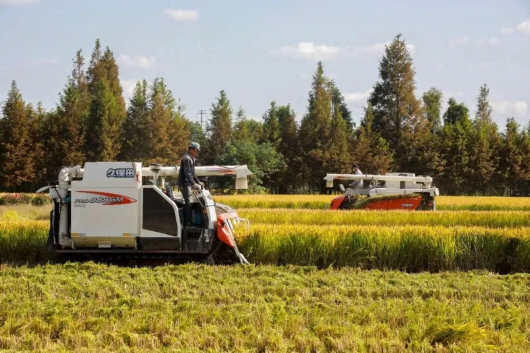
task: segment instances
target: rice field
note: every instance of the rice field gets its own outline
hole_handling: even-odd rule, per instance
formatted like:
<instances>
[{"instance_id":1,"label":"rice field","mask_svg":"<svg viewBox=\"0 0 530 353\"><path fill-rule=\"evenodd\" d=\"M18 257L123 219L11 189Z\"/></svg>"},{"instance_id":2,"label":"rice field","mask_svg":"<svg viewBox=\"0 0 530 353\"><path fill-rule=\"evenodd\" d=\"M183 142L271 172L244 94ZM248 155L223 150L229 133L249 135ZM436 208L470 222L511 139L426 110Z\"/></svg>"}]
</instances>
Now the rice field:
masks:
<instances>
[{"instance_id":1,"label":"rice field","mask_svg":"<svg viewBox=\"0 0 530 353\"><path fill-rule=\"evenodd\" d=\"M253 266L208 266L196 264L133 268L87 263L57 263L55 257L45 251L50 207L0 206L0 349L15 351L96 351L259 352L323 352L327 351L392 352L419 351L427 352L478 351L526 352L530 350L530 294L530 223L528 199L470 198L442 198L455 201L437 212L377 211L325 211L331 196L303 196L297 201L291 196L229 196L215 199L236 208L241 216L251 220L250 232L238 227L236 241Z\"/></svg>"},{"instance_id":2,"label":"rice field","mask_svg":"<svg viewBox=\"0 0 530 353\"><path fill-rule=\"evenodd\" d=\"M230 205L235 208L263 208L314 209L328 209L332 199L339 195L239 195L231 196L215 196L216 201ZM461 196L438 196L436 200L438 210L452 210L456 211L463 210L488 211L511 210L530 211L530 198L520 197L483 197Z\"/></svg>"},{"instance_id":3,"label":"rice field","mask_svg":"<svg viewBox=\"0 0 530 353\"><path fill-rule=\"evenodd\" d=\"M233 352L427 352L476 351L527 352L530 348L530 321L527 314L530 310L529 274L503 276L480 272L406 274L402 272L363 271L352 268L317 270L313 267L240 266L218 267L199 265L167 266L154 268L127 268L86 263L31 267L3 266L0 272L0 349L14 351L64 351L91 352L110 351Z\"/></svg>"}]
</instances>

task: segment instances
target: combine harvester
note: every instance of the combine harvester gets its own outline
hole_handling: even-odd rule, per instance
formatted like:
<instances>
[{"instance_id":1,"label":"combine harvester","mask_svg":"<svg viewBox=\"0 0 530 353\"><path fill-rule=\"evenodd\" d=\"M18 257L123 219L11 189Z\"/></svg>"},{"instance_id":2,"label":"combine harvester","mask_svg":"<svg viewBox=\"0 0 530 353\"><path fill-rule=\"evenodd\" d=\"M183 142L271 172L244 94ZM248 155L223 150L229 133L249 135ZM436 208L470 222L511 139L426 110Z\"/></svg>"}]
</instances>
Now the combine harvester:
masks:
<instances>
[{"instance_id":1,"label":"combine harvester","mask_svg":"<svg viewBox=\"0 0 530 353\"><path fill-rule=\"evenodd\" d=\"M58 184L41 188L38 192L49 191L53 204L47 249L60 254L84 255L112 259L169 259L182 258L203 261L211 263L249 263L239 251L234 238L234 225L241 222L248 226L248 221L240 218L236 212L228 206L215 203L209 191L204 189L194 191L192 198L192 226L184 227L182 223L184 204L183 198L174 197L171 187L165 185L165 177L178 176L179 167L163 167L157 164L146 167L134 162L86 162L83 170L80 166L62 168L59 174ZM197 176L215 176L236 175L235 189L248 189L248 176L253 174L244 166L206 166L196 167ZM142 177L152 177L150 185L142 185Z\"/></svg>"},{"instance_id":2,"label":"combine harvester","mask_svg":"<svg viewBox=\"0 0 530 353\"><path fill-rule=\"evenodd\" d=\"M357 208L373 210L436 210L436 204L435 197L439 195L439 190L432 185L433 181L431 177L427 176L416 176L412 173L388 173L384 175L327 174L325 178L327 188L333 188L333 180L348 181L353 181L362 180L364 188L349 188L345 190L344 186L340 183L340 187L344 195L334 198L331 203L330 208L334 210L341 209L353 209Z\"/></svg>"}]
</instances>

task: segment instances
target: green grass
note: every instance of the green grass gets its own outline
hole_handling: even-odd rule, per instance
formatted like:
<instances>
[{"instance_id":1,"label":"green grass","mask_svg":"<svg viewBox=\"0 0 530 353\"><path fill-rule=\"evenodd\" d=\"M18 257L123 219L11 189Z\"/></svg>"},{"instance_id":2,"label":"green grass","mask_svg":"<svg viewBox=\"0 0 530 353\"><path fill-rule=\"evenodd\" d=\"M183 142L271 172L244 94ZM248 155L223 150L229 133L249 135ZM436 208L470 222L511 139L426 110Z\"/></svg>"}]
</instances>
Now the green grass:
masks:
<instances>
[{"instance_id":1,"label":"green grass","mask_svg":"<svg viewBox=\"0 0 530 353\"><path fill-rule=\"evenodd\" d=\"M412 275L399 272L362 271L350 269L320 271L309 267L283 267L253 266L213 267L192 265L151 268L123 268L86 263L81 264L50 265L33 268L13 268L4 266L0 272L0 349L16 350L118 351L131 349L194 352L313 352L336 351L384 352L417 351L476 351L495 350L526 353L530 348L530 295L528 289L530 275L499 276L483 272L427 274Z\"/></svg>"}]
</instances>

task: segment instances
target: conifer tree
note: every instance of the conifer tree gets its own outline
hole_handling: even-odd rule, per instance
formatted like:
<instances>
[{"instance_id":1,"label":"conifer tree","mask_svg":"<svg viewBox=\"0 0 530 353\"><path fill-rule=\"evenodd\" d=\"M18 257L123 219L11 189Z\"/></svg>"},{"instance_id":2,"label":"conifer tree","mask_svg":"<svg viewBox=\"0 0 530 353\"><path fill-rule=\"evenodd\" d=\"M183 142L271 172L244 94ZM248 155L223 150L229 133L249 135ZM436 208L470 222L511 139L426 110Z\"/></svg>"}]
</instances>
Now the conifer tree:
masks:
<instances>
[{"instance_id":1,"label":"conifer tree","mask_svg":"<svg viewBox=\"0 0 530 353\"><path fill-rule=\"evenodd\" d=\"M476 188L484 193L488 187L496 181L499 182L500 172L498 168L499 159L498 155L498 151L500 147L500 138L497 126L491 119L492 109L488 101L489 90L488 85L483 85L480 90L477 100L477 107L476 116L473 124L474 128L474 132L472 140L472 157L470 161L470 165L473 171L473 177Z\"/></svg>"},{"instance_id":2,"label":"conifer tree","mask_svg":"<svg viewBox=\"0 0 530 353\"><path fill-rule=\"evenodd\" d=\"M118 68L112 53L108 47L102 55L100 41L97 40L88 71L88 85L91 95L91 99L89 113L86 125L86 152L87 160L92 161L108 161L115 160L121 148L121 128L127 114L125 108L125 104L122 95L122 90L119 80L119 75Z\"/></svg>"},{"instance_id":3,"label":"conifer tree","mask_svg":"<svg viewBox=\"0 0 530 353\"><path fill-rule=\"evenodd\" d=\"M351 151L349 150L348 137L348 128L346 123L342 117L341 109L339 104L335 104L334 108L332 121L330 131L330 136L326 150L327 158L329 161L328 167L330 172L335 173L347 173L351 168Z\"/></svg>"},{"instance_id":4,"label":"conifer tree","mask_svg":"<svg viewBox=\"0 0 530 353\"><path fill-rule=\"evenodd\" d=\"M415 73L411 56L404 40L399 33L385 50L385 54L380 62L379 69L380 80L375 84L374 89L369 99L369 103L373 106L373 112L374 118L373 129L380 134L392 146L395 151L396 160L401 170L409 170L412 166L411 159L415 154L415 150L421 141L417 136L420 131L428 128L419 103L415 95Z\"/></svg>"},{"instance_id":5,"label":"conifer tree","mask_svg":"<svg viewBox=\"0 0 530 353\"><path fill-rule=\"evenodd\" d=\"M282 193L295 192L300 182L300 166L302 162L300 156L300 147L298 142L296 117L295 112L291 109L290 104L286 106L280 106L278 109L278 121L280 125L281 133L281 142L278 150L283 155L285 162L285 167L279 188L279 192Z\"/></svg>"},{"instance_id":6,"label":"conifer tree","mask_svg":"<svg viewBox=\"0 0 530 353\"><path fill-rule=\"evenodd\" d=\"M278 149L281 142L281 132L280 125L278 119L278 108L273 100L270 104L270 108L267 111L263 116L263 120L264 120L263 124L264 140L270 142L274 148Z\"/></svg>"},{"instance_id":7,"label":"conifer tree","mask_svg":"<svg viewBox=\"0 0 530 353\"><path fill-rule=\"evenodd\" d=\"M370 104L365 110L365 114L361 122L361 126L356 132L353 144L352 162L360 164L360 167L363 173L379 174L383 174L389 171L393 162L392 152L388 144L373 128L374 119L372 106Z\"/></svg>"},{"instance_id":8,"label":"conifer tree","mask_svg":"<svg viewBox=\"0 0 530 353\"><path fill-rule=\"evenodd\" d=\"M299 133L299 138L303 161L302 169L305 181L311 190L325 191L325 186L321 173L327 169L325 148L329 140L332 117L332 95L329 89L329 82L324 75L323 66L319 61L317 70L313 76L312 88L309 94L308 107L307 112L302 120Z\"/></svg>"},{"instance_id":9,"label":"conifer tree","mask_svg":"<svg viewBox=\"0 0 530 353\"><path fill-rule=\"evenodd\" d=\"M136 85L129 103L128 112L122 131L122 140L121 159L128 161L141 161L148 157L148 152L146 151L147 131L149 110L148 101L148 84L146 80L136 82Z\"/></svg>"},{"instance_id":10,"label":"conifer tree","mask_svg":"<svg viewBox=\"0 0 530 353\"><path fill-rule=\"evenodd\" d=\"M18 88L15 81L12 81L8 96L2 108L2 119L0 119L0 184L9 190L14 191L21 191L29 183L33 182L35 177L35 163L31 127L27 117L28 109Z\"/></svg>"},{"instance_id":11,"label":"conifer tree","mask_svg":"<svg viewBox=\"0 0 530 353\"><path fill-rule=\"evenodd\" d=\"M423 101L426 118L430 124L432 134L440 131L442 127L441 116L442 103L443 95L441 91L433 87L423 94Z\"/></svg>"},{"instance_id":12,"label":"conifer tree","mask_svg":"<svg viewBox=\"0 0 530 353\"><path fill-rule=\"evenodd\" d=\"M217 163L219 156L224 153L224 148L230 140L232 129L232 110L230 103L224 90L221 90L220 95L215 104L212 104L211 113L211 119L208 128L208 163Z\"/></svg>"}]
</instances>

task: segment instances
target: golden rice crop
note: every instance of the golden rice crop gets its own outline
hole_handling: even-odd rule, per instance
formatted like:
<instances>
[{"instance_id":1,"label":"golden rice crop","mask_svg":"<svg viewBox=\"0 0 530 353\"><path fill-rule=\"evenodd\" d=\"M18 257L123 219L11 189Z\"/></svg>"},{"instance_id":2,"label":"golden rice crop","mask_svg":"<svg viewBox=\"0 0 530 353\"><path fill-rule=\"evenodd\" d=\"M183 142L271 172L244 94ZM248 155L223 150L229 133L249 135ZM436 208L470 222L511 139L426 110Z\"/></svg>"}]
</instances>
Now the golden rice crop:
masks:
<instances>
[{"instance_id":1,"label":"golden rice crop","mask_svg":"<svg viewBox=\"0 0 530 353\"><path fill-rule=\"evenodd\" d=\"M13 220L8 220L0 221L0 262L19 263L34 263L45 262L52 258L52 254L46 251L45 247L48 233L48 222L42 221L19 221L13 215Z\"/></svg>"},{"instance_id":2,"label":"golden rice crop","mask_svg":"<svg viewBox=\"0 0 530 353\"><path fill-rule=\"evenodd\" d=\"M504 273L511 272L530 272L530 228L508 229L503 228L493 229L481 227L458 227L404 226L385 227L379 226L337 226L260 224L253 226L249 234L238 234L238 245L252 263L283 265L288 264L344 267L353 266L368 269L395 269L414 272L421 271L444 271L482 269Z\"/></svg>"},{"instance_id":3,"label":"golden rice crop","mask_svg":"<svg viewBox=\"0 0 530 353\"><path fill-rule=\"evenodd\" d=\"M315 210L295 209L287 211L283 209L238 209L238 213L241 217L248 218L252 223L275 224L303 224L326 225L373 225L384 226L407 225L440 226L450 227L457 226L477 226L495 228L505 228L530 227L529 213L524 211L443 211L430 212L392 211L350 210L346 211L324 210Z\"/></svg>"},{"instance_id":4,"label":"golden rice crop","mask_svg":"<svg viewBox=\"0 0 530 353\"><path fill-rule=\"evenodd\" d=\"M215 197L216 201L227 204L235 208L295 208L324 209L329 208L332 199L339 195L247 195L225 196L220 195ZM520 197L481 197L459 196L438 196L436 200L438 210L474 210L478 211L497 210L523 210L530 211L530 198Z\"/></svg>"}]
</instances>

